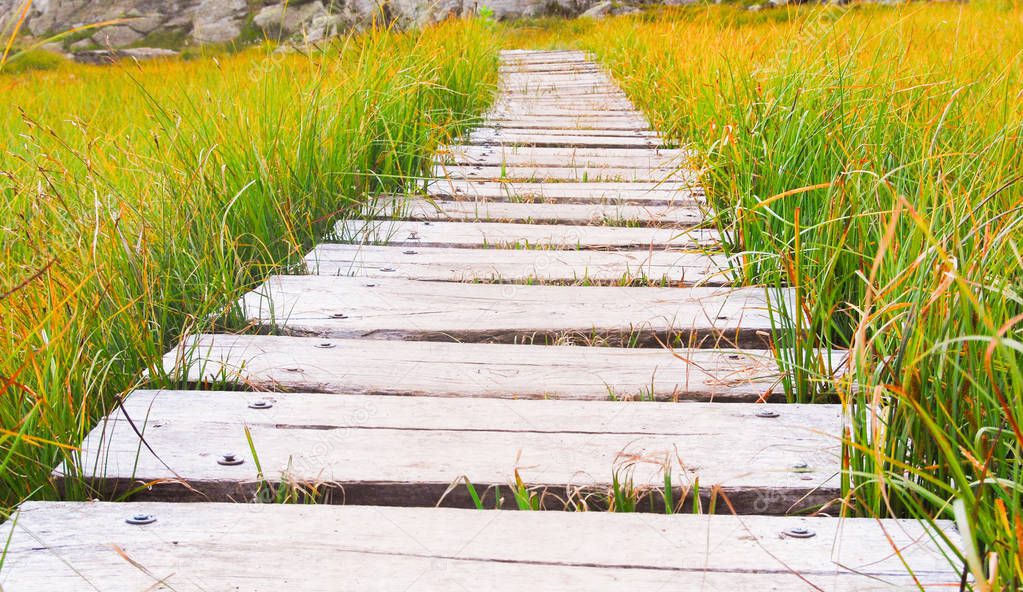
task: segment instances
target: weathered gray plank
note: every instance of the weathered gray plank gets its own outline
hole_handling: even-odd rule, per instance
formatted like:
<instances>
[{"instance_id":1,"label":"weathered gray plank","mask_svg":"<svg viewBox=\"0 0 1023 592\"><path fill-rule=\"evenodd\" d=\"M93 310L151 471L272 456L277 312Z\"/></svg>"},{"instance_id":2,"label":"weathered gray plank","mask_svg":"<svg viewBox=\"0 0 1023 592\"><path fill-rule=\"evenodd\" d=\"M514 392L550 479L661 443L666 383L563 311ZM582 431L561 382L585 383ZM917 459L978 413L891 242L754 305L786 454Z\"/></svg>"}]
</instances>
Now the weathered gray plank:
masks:
<instances>
[{"instance_id":1,"label":"weathered gray plank","mask_svg":"<svg viewBox=\"0 0 1023 592\"><path fill-rule=\"evenodd\" d=\"M619 181L630 182L637 181L686 180L697 181L697 175L691 171L669 167L657 168L629 168L605 166L579 166L575 167L563 166L529 165L520 166L514 165L482 165L436 164L433 171L434 176L458 179L500 180L504 179L535 182L548 181Z\"/></svg>"},{"instance_id":2,"label":"weathered gray plank","mask_svg":"<svg viewBox=\"0 0 1023 592\"><path fill-rule=\"evenodd\" d=\"M236 384L262 391L318 392L341 394L475 398L587 400L757 402L785 402L781 372L772 353L764 350L723 350L593 347L455 343L421 341L393 342L302 337L222 334L191 336L165 355L165 370L178 380L192 384ZM837 373L844 366L845 354L837 351L821 353Z\"/></svg>"},{"instance_id":3,"label":"weathered gray plank","mask_svg":"<svg viewBox=\"0 0 1023 592\"><path fill-rule=\"evenodd\" d=\"M662 141L656 132L645 130L620 130L600 128L586 129L561 128L523 127L501 126L500 127L480 128L471 133L469 137L474 137L481 140L504 134L509 134L526 136L533 135L548 135L577 137L578 136L610 137L615 138L625 137L632 138L646 138L657 141L657 145L653 147L642 146L636 147L619 147L601 148L606 150L625 149L667 150L669 148L661 148ZM587 147L579 147L581 151Z\"/></svg>"},{"instance_id":4,"label":"weathered gray plank","mask_svg":"<svg viewBox=\"0 0 1023 592\"><path fill-rule=\"evenodd\" d=\"M663 342L680 343L694 347L766 347L772 330L771 310L785 306L793 309L790 290L769 299L763 288L685 288L472 284L319 276L274 276L241 299L242 311L249 322L291 334L323 337L511 343L516 342L555 342L567 339L594 341L598 343L658 346Z\"/></svg>"},{"instance_id":5,"label":"weathered gray plank","mask_svg":"<svg viewBox=\"0 0 1023 592\"><path fill-rule=\"evenodd\" d=\"M438 147L438 153L457 155L461 158L478 158L496 154L510 156L518 156L534 158L573 158L606 157L619 158L625 161L634 160L655 161L659 159L670 159L674 161L693 158L696 154L691 151L682 149L620 148L616 149L573 148L518 146L485 146L452 144Z\"/></svg>"},{"instance_id":6,"label":"weathered gray plank","mask_svg":"<svg viewBox=\"0 0 1023 592\"><path fill-rule=\"evenodd\" d=\"M667 251L598 251L590 250L564 251L508 249L482 249L382 246L323 243L306 255L305 262L310 273L325 275L398 278L433 281L443 281L515 283L551 283L597 285L726 285L730 283L727 263L723 256Z\"/></svg>"},{"instance_id":7,"label":"weathered gray plank","mask_svg":"<svg viewBox=\"0 0 1023 592\"><path fill-rule=\"evenodd\" d=\"M538 166L612 168L667 169L691 168L692 152L675 149L623 148L613 149L539 147L531 146L503 146L451 145L438 148L436 159L448 164L465 164L489 166Z\"/></svg>"},{"instance_id":8,"label":"weathered gray plank","mask_svg":"<svg viewBox=\"0 0 1023 592\"><path fill-rule=\"evenodd\" d=\"M0 583L13 592L121 591L166 588L184 592L241 589L251 592L360 590L364 592L482 590L517 592L526 589L592 592L687 590L755 590L788 591L814 588L836 592L918 588L900 562L904 559L922 585L953 589L958 578L943 555L952 550L932 543L930 531L917 522L892 520L678 515L667 516L594 513L482 512L456 509L380 508L357 506L35 502L24 505L16 520L0 527L0 541L14 531ZM799 525L818 533L810 539L787 538L778 534ZM144 527L125 524L126 516L151 513L157 521ZM958 545L960 539L949 522L939 522L942 535Z\"/></svg>"},{"instance_id":9,"label":"weathered gray plank","mask_svg":"<svg viewBox=\"0 0 1023 592\"><path fill-rule=\"evenodd\" d=\"M615 96L597 95L592 92L584 95L578 94L563 97L546 94L510 97L497 100L493 106L493 111L497 112L520 111L529 111L545 109L558 109L563 110L567 108L584 112L590 111L599 112L608 110L630 114L635 114L635 110L630 102L622 97Z\"/></svg>"},{"instance_id":10,"label":"weathered gray plank","mask_svg":"<svg viewBox=\"0 0 1023 592\"><path fill-rule=\"evenodd\" d=\"M392 220L350 220L340 222L334 227L338 241L360 244L389 244L393 245L482 248L637 249L707 249L720 247L720 236L716 230L693 228L682 229L575 225L523 224L488 222L428 222Z\"/></svg>"},{"instance_id":11,"label":"weathered gray plank","mask_svg":"<svg viewBox=\"0 0 1023 592\"><path fill-rule=\"evenodd\" d=\"M678 501L699 494L706 508L715 495L722 512L777 514L812 508L839 498L841 411L840 405L805 405L599 402L349 396L308 393L275 393L271 409L252 409L253 394L240 392L138 391L133 393L82 442L80 473L92 478L92 487L103 495L118 495L133 488L134 483L155 483L137 499L242 500L249 498L259 485L258 470L247 441L251 438L266 481L312 483L343 496L325 501L380 505L435 506L447 488L465 477L481 490L507 486L518 478L542 495L544 508L561 509L572 492L599 508L615 477L650 492L655 507L668 475ZM467 491L462 488L443 502L454 507L472 505ZM216 459L229 451L248 462L226 467ZM767 419L755 415L768 409L780 416ZM140 453L140 431L147 445Z\"/></svg>"},{"instance_id":12,"label":"weathered gray plank","mask_svg":"<svg viewBox=\"0 0 1023 592\"><path fill-rule=\"evenodd\" d=\"M591 62L581 61L579 62L558 62L552 63L548 62L515 64L503 64L498 67L499 74L510 73L553 72L600 72L599 66Z\"/></svg>"},{"instance_id":13,"label":"weathered gray plank","mask_svg":"<svg viewBox=\"0 0 1023 592\"><path fill-rule=\"evenodd\" d=\"M483 199L490 201L534 201L550 203L612 203L646 205L669 205L689 203L703 203L705 198L701 187L686 183L623 183L607 182L578 183L566 182L552 183L434 179L425 183L426 192L432 196L443 197Z\"/></svg>"},{"instance_id":14,"label":"weathered gray plank","mask_svg":"<svg viewBox=\"0 0 1023 592\"><path fill-rule=\"evenodd\" d=\"M437 200L399 196L382 196L363 209L366 216L424 221L514 222L523 223L584 225L685 227L706 223L705 206L689 203L668 206L657 205L601 204L554 204L522 202L497 202L482 200Z\"/></svg>"},{"instance_id":15,"label":"weathered gray plank","mask_svg":"<svg viewBox=\"0 0 1023 592\"><path fill-rule=\"evenodd\" d=\"M649 131L650 127L648 122L636 117L618 117L603 119L567 116L537 116L533 117L500 116L489 118L489 122L497 126L509 128L516 128L525 130L544 129L555 131L570 130L577 132L585 131L622 132Z\"/></svg>"},{"instance_id":16,"label":"weathered gray plank","mask_svg":"<svg viewBox=\"0 0 1023 592\"><path fill-rule=\"evenodd\" d=\"M467 138L467 144L493 144L530 146L613 148L660 148L667 147L666 143L657 137L642 135L638 132L633 132L626 135L613 135L578 134L555 130L531 130L519 132L504 129L491 132L473 132Z\"/></svg>"}]
</instances>

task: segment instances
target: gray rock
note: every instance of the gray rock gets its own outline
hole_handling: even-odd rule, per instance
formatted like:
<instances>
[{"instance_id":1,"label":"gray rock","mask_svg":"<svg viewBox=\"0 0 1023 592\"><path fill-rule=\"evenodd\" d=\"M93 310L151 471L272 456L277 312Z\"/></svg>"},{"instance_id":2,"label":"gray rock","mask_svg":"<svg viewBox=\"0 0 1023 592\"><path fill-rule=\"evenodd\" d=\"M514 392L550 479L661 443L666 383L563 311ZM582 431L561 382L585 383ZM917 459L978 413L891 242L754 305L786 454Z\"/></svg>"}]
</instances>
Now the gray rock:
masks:
<instances>
[{"instance_id":1,"label":"gray rock","mask_svg":"<svg viewBox=\"0 0 1023 592\"><path fill-rule=\"evenodd\" d=\"M141 40L143 36L142 34L125 25L114 25L102 29L93 35L92 39L100 46L117 48L126 46Z\"/></svg>"},{"instance_id":2,"label":"gray rock","mask_svg":"<svg viewBox=\"0 0 1023 592\"><path fill-rule=\"evenodd\" d=\"M331 15L327 14L315 17L311 20L305 32L305 40L308 42L318 42L337 35L349 26L350 22L346 17L338 14Z\"/></svg>"},{"instance_id":3,"label":"gray rock","mask_svg":"<svg viewBox=\"0 0 1023 592\"><path fill-rule=\"evenodd\" d=\"M130 49L104 49L74 52L72 57L76 62L91 64L108 64L123 59L135 59L141 61L152 59L174 57L179 54L175 51L157 48L132 48Z\"/></svg>"},{"instance_id":4,"label":"gray rock","mask_svg":"<svg viewBox=\"0 0 1023 592\"><path fill-rule=\"evenodd\" d=\"M158 13L142 14L138 11L134 11L126 17L129 19L125 24L132 29L144 35L148 34L164 26L167 20L166 16Z\"/></svg>"},{"instance_id":5,"label":"gray rock","mask_svg":"<svg viewBox=\"0 0 1023 592\"><path fill-rule=\"evenodd\" d=\"M240 35L242 24L248 13L248 6L246 0L201 0L195 9L192 25L192 38L201 43L222 43L232 41Z\"/></svg>"},{"instance_id":6,"label":"gray rock","mask_svg":"<svg viewBox=\"0 0 1023 592\"><path fill-rule=\"evenodd\" d=\"M580 16L584 18L602 18L611 14L613 6L612 2L608 1L604 1L596 4L587 10L583 12Z\"/></svg>"},{"instance_id":7,"label":"gray rock","mask_svg":"<svg viewBox=\"0 0 1023 592\"><path fill-rule=\"evenodd\" d=\"M263 31L273 36L283 35L288 36L307 30L315 19L327 16L327 12L321 0L316 0L307 4L300 5L288 4L277 4L264 7L253 19L253 23Z\"/></svg>"},{"instance_id":8,"label":"gray rock","mask_svg":"<svg viewBox=\"0 0 1023 592\"><path fill-rule=\"evenodd\" d=\"M88 38L76 41L68 46L70 51L75 52L86 50L95 47L95 42Z\"/></svg>"},{"instance_id":9,"label":"gray rock","mask_svg":"<svg viewBox=\"0 0 1023 592\"><path fill-rule=\"evenodd\" d=\"M179 52L172 50L160 48L155 48L139 47L120 50L118 53L125 57L142 61L147 60L165 58L172 58L178 56Z\"/></svg>"}]
</instances>

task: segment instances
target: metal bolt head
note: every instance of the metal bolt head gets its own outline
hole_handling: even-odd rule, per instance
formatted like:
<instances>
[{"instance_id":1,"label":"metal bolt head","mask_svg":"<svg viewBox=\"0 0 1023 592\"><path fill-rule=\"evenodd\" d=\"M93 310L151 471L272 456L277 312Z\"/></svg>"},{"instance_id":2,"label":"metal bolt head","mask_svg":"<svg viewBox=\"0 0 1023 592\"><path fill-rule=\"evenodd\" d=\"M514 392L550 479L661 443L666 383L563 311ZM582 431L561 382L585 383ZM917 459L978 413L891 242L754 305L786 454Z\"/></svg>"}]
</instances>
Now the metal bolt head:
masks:
<instances>
[{"instance_id":1,"label":"metal bolt head","mask_svg":"<svg viewBox=\"0 0 1023 592\"><path fill-rule=\"evenodd\" d=\"M781 534L785 537L790 538L805 539L814 537L816 535L815 531L803 526L796 526L784 530Z\"/></svg>"},{"instance_id":2,"label":"metal bolt head","mask_svg":"<svg viewBox=\"0 0 1023 592\"><path fill-rule=\"evenodd\" d=\"M387 267L382 267L384 268L380 268L379 271L384 272L395 272L396 270L395 268Z\"/></svg>"},{"instance_id":3,"label":"metal bolt head","mask_svg":"<svg viewBox=\"0 0 1023 592\"><path fill-rule=\"evenodd\" d=\"M244 459L240 458L234 453L224 453L217 461L218 464L226 466L233 466L240 465L244 463Z\"/></svg>"},{"instance_id":4,"label":"metal bolt head","mask_svg":"<svg viewBox=\"0 0 1023 592\"><path fill-rule=\"evenodd\" d=\"M314 347L322 349L331 349L336 347L336 344L329 342L323 342L316 344Z\"/></svg>"},{"instance_id":5,"label":"metal bolt head","mask_svg":"<svg viewBox=\"0 0 1023 592\"><path fill-rule=\"evenodd\" d=\"M756 411L755 415L759 418L776 418L780 416L778 412L768 408L763 408Z\"/></svg>"},{"instance_id":6,"label":"metal bolt head","mask_svg":"<svg viewBox=\"0 0 1023 592\"><path fill-rule=\"evenodd\" d=\"M418 251L412 250L407 250L403 251L403 254L409 255L413 255L418 254Z\"/></svg>"},{"instance_id":7,"label":"metal bolt head","mask_svg":"<svg viewBox=\"0 0 1023 592\"><path fill-rule=\"evenodd\" d=\"M810 472L810 467L808 463L804 462L797 462L792 465L792 469L796 472Z\"/></svg>"},{"instance_id":8,"label":"metal bolt head","mask_svg":"<svg viewBox=\"0 0 1023 592\"><path fill-rule=\"evenodd\" d=\"M349 316L343 313L335 313L330 316L331 319L347 319L348 317Z\"/></svg>"},{"instance_id":9,"label":"metal bolt head","mask_svg":"<svg viewBox=\"0 0 1023 592\"><path fill-rule=\"evenodd\" d=\"M264 399L251 401L248 405L249 408L259 410L268 409L273 407L273 403L271 401Z\"/></svg>"},{"instance_id":10,"label":"metal bolt head","mask_svg":"<svg viewBox=\"0 0 1023 592\"><path fill-rule=\"evenodd\" d=\"M126 519L125 522L129 524L136 525L144 525L153 523L157 520L152 514L140 513L136 513Z\"/></svg>"}]
</instances>

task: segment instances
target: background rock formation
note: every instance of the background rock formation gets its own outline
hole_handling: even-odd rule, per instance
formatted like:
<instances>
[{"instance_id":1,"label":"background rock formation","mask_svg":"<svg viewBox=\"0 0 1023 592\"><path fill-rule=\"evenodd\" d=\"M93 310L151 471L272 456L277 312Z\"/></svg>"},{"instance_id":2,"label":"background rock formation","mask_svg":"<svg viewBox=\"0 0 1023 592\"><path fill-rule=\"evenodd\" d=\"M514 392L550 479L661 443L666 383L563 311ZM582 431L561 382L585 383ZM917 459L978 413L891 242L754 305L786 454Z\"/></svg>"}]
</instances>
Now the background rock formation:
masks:
<instances>
[{"instance_id":1,"label":"background rock formation","mask_svg":"<svg viewBox=\"0 0 1023 592\"><path fill-rule=\"evenodd\" d=\"M34 0L27 23L28 32L38 38L86 25L119 19L123 22L73 35L66 44L73 50L94 50L104 48L147 47L174 47L188 43L221 43L250 40L265 36L276 38L302 38L313 41L375 22L393 23L400 27L413 27L441 20L449 16L471 15L484 6L489 8L498 19L550 14L579 15L601 0L296 0L286 3L264 0ZM13 19L23 4L23 0L0 0L0 27Z\"/></svg>"}]
</instances>

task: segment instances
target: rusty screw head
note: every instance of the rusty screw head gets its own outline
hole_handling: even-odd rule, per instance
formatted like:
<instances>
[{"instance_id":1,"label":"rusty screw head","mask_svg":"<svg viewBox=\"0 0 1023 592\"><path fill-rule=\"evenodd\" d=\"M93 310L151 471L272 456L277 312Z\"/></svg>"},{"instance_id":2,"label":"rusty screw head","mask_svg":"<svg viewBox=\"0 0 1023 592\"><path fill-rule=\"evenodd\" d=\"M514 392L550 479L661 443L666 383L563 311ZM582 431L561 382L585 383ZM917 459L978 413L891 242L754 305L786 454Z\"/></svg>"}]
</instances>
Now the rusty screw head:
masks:
<instances>
[{"instance_id":1,"label":"rusty screw head","mask_svg":"<svg viewBox=\"0 0 1023 592\"><path fill-rule=\"evenodd\" d=\"M240 458L234 453L225 453L217 460L218 464L226 466L234 466L239 465L244 463L244 459Z\"/></svg>"},{"instance_id":2,"label":"rusty screw head","mask_svg":"<svg viewBox=\"0 0 1023 592\"><path fill-rule=\"evenodd\" d=\"M273 403L271 401L264 399L256 400L249 403L248 407L252 409L261 410L268 409L273 407Z\"/></svg>"},{"instance_id":3,"label":"rusty screw head","mask_svg":"<svg viewBox=\"0 0 1023 592\"><path fill-rule=\"evenodd\" d=\"M151 514L141 513L136 513L126 519L125 522L129 524L136 525L143 525L150 524L156 521L156 517Z\"/></svg>"},{"instance_id":4,"label":"rusty screw head","mask_svg":"<svg viewBox=\"0 0 1023 592\"><path fill-rule=\"evenodd\" d=\"M817 534L812 530L806 527L801 526L797 526L786 529L782 532L782 536L790 538L805 539L814 537Z\"/></svg>"}]
</instances>

